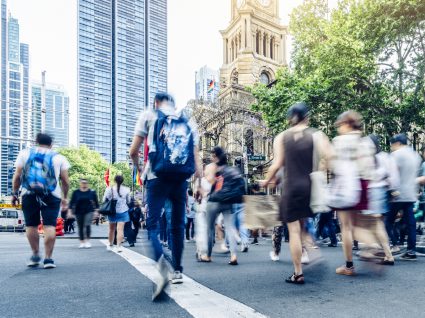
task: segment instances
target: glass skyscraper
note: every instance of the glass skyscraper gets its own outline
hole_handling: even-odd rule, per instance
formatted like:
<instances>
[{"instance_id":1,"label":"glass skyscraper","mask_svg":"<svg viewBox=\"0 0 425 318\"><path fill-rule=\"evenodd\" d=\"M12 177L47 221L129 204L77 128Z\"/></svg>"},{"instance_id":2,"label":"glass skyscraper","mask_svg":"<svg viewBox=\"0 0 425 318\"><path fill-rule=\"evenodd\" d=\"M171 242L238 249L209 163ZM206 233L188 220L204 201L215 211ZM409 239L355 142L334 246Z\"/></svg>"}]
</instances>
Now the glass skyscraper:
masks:
<instances>
[{"instance_id":1,"label":"glass skyscraper","mask_svg":"<svg viewBox=\"0 0 425 318\"><path fill-rule=\"evenodd\" d=\"M99 152L110 162L127 161L127 155L134 131L134 127L140 112L153 102L154 95L159 91L167 91L167 0L79 0L78 57L78 134L79 144L84 144Z\"/></svg>"},{"instance_id":2,"label":"glass skyscraper","mask_svg":"<svg viewBox=\"0 0 425 318\"><path fill-rule=\"evenodd\" d=\"M20 150L30 144L30 125L29 92L29 48L27 44L20 43L19 28L18 20L12 17L7 11L7 0L1 0L1 7L1 100L0 123L0 195L10 195L12 188L12 180L14 169L14 163Z\"/></svg>"},{"instance_id":3,"label":"glass skyscraper","mask_svg":"<svg viewBox=\"0 0 425 318\"><path fill-rule=\"evenodd\" d=\"M43 131L51 135L54 139L54 147L65 147L69 146L69 99L68 95L62 86L54 84L38 82L33 82L31 86L32 106L33 113L31 119L32 135L36 136L37 133ZM44 107L45 111L42 111Z\"/></svg>"}]
</instances>

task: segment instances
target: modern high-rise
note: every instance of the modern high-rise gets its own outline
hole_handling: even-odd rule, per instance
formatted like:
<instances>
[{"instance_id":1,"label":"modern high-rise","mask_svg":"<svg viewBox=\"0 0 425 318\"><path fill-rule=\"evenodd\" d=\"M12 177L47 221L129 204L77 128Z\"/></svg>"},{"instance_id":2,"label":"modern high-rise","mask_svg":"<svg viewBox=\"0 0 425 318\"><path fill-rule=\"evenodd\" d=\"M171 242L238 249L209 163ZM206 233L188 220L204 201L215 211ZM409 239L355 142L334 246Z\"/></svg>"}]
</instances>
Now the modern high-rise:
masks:
<instances>
[{"instance_id":1,"label":"modern high-rise","mask_svg":"<svg viewBox=\"0 0 425 318\"><path fill-rule=\"evenodd\" d=\"M54 140L54 147L65 147L69 146L69 98L67 93L61 85L46 83L44 80L40 82L33 81L31 85L32 107L33 112L31 118L32 135L34 136L38 133L42 131L51 135Z\"/></svg>"},{"instance_id":2,"label":"modern high-rise","mask_svg":"<svg viewBox=\"0 0 425 318\"><path fill-rule=\"evenodd\" d=\"M195 73L195 92L196 100L201 100L213 103L217 100L219 93L219 71L211 69L205 66Z\"/></svg>"},{"instance_id":3,"label":"modern high-rise","mask_svg":"<svg viewBox=\"0 0 425 318\"><path fill-rule=\"evenodd\" d=\"M159 91L167 91L167 0L79 0L78 13L78 143L86 145L102 154L106 160L113 162L126 161L129 147L133 136L135 124L139 113L153 102L154 95Z\"/></svg>"},{"instance_id":4,"label":"modern high-rise","mask_svg":"<svg viewBox=\"0 0 425 318\"><path fill-rule=\"evenodd\" d=\"M0 195L7 195L11 193L12 187L12 180L14 169L14 163L20 150L28 146L31 143L30 136L29 79L29 48L27 44L20 43L19 28L18 20L14 18L8 13L6 0L1 0L1 7L1 100L0 123Z\"/></svg>"}]
</instances>

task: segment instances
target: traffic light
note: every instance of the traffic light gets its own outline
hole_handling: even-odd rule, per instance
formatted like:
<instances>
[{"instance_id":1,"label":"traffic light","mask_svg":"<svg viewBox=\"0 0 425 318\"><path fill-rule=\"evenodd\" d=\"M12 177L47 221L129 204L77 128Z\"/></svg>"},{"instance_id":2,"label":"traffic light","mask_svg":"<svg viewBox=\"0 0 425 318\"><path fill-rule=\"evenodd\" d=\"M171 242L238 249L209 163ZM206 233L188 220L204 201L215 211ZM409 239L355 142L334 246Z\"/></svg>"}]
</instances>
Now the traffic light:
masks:
<instances>
[{"instance_id":1,"label":"traffic light","mask_svg":"<svg viewBox=\"0 0 425 318\"><path fill-rule=\"evenodd\" d=\"M243 174L244 170L243 158L241 157L236 157L234 160L234 166L238 168L241 174Z\"/></svg>"}]
</instances>

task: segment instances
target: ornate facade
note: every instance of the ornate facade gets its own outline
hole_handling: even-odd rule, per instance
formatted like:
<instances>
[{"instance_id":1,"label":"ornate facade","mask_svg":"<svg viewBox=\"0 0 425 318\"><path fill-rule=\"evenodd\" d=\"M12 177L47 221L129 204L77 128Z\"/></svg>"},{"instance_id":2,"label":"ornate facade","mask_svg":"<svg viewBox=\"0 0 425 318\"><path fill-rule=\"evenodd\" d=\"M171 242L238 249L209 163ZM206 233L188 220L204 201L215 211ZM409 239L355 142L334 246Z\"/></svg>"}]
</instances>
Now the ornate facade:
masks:
<instances>
[{"instance_id":1,"label":"ornate facade","mask_svg":"<svg viewBox=\"0 0 425 318\"><path fill-rule=\"evenodd\" d=\"M218 103L208 107L198 105L197 118L200 128L202 148L208 151L212 146L221 145L226 149L232 158L245 155L259 155L264 156L266 161L270 158L272 139L259 114L252 111L249 106L255 101L253 97L245 88L260 82L267 85L274 81L278 69L286 66L286 43L287 27L281 25L279 19L279 0L231 0L232 19L227 29L221 31L223 42L223 64L220 70L220 91ZM262 162L250 162L251 168Z\"/></svg>"}]
</instances>

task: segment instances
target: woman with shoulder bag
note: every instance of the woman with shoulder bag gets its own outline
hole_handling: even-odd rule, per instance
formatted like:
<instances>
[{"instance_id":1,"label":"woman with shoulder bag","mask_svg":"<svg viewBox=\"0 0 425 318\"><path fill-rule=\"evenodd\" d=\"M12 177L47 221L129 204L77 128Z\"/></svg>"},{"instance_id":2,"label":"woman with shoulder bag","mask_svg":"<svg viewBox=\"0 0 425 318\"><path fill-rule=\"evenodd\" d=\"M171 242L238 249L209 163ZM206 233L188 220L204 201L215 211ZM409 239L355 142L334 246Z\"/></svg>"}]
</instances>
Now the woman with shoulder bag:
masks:
<instances>
[{"instance_id":1,"label":"woman with shoulder bag","mask_svg":"<svg viewBox=\"0 0 425 318\"><path fill-rule=\"evenodd\" d=\"M280 204L280 217L281 221L287 224L289 232L289 243L291 256L294 267L294 273L284 281L288 283L297 284L304 284L304 278L301 261L303 250L302 244L305 233L304 220L313 216L311 204L312 184L312 173L316 171L313 160L315 152L319 152L319 156L327 161L327 156L323 149L331 151L326 135L309 127L309 109L305 103L297 103L289 108L287 116L291 128L283 132L276 137L274 143L274 161L267 174L266 180L261 183L262 188L268 186L282 167L284 168L283 188L283 192ZM320 141L321 147L317 150L318 145L315 140Z\"/></svg>"},{"instance_id":2,"label":"woman with shoulder bag","mask_svg":"<svg viewBox=\"0 0 425 318\"><path fill-rule=\"evenodd\" d=\"M330 205L337 210L338 217L340 222L344 255L346 260L346 264L336 269L337 274L350 276L355 275L352 247L354 236L354 228L357 215L360 211L368 209L368 185L372 179L375 167L374 163L375 147L371 139L362 137L362 132L363 124L361 115L353 111L348 111L341 114L336 121L338 136L333 139L333 144L334 154L332 158L332 165L333 179L331 180Z\"/></svg>"},{"instance_id":3,"label":"woman with shoulder bag","mask_svg":"<svg viewBox=\"0 0 425 318\"><path fill-rule=\"evenodd\" d=\"M123 185L124 179L122 175L118 175L114 178L116 185L112 187L108 187L105 192L103 199L103 201L112 199L117 200L116 207L116 215L108 215L109 225L109 245L107 246L107 250L112 250L113 246L115 231L117 231L117 252L122 252L122 248L121 246L124 239L124 229L125 223L130 221L129 213L128 213L130 201L130 189Z\"/></svg>"}]
</instances>

